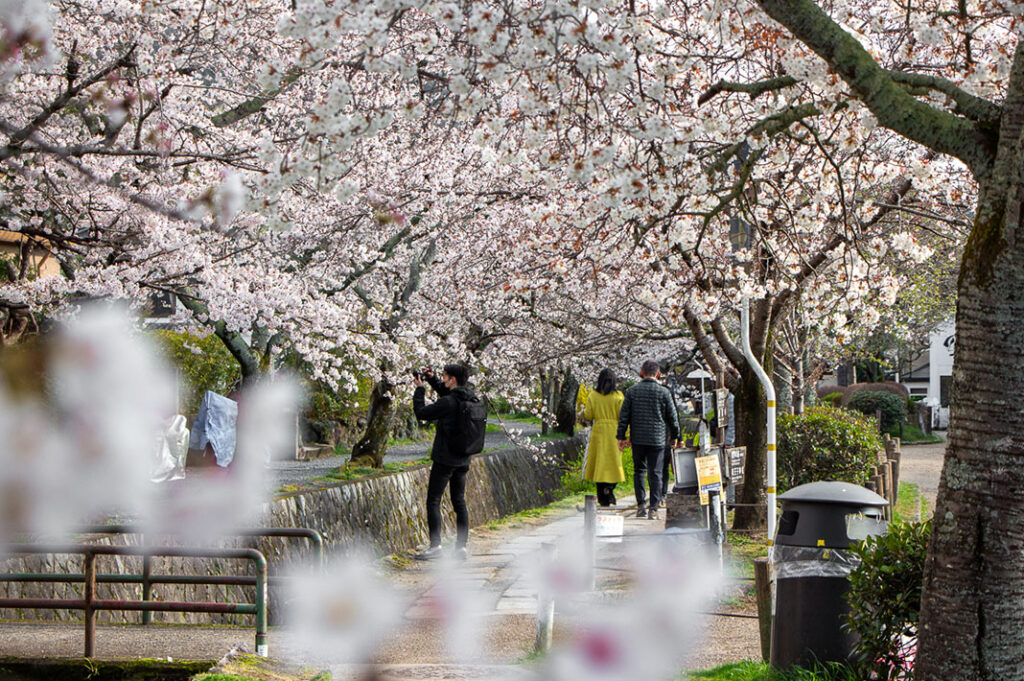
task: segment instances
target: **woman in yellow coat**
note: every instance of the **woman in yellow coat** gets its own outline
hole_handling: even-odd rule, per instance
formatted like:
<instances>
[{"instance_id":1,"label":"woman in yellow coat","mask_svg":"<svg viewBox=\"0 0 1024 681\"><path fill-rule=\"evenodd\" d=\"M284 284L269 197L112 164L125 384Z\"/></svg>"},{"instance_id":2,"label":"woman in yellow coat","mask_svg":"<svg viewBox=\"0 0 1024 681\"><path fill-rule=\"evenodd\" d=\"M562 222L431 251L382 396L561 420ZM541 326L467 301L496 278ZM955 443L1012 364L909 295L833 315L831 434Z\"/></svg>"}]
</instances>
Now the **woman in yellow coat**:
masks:
<instances>
[{"instance_id":1,"label":"woman in yellow coat","mask_svg":"<svg viewBox=\"0 0 1024 681\"><path fill-rule=\"evenodd\" d=\"M584 480L596 482L598 503L602 506L615 505L614 486L625 479L621 455L616 438L616 432L620 410L624 399L623 393L617 390L617 379L612 369L606 368L599 373L596 389L588 395L583 418L593 422L586 458L584 473Z\"/></svg>"}]
</instances>

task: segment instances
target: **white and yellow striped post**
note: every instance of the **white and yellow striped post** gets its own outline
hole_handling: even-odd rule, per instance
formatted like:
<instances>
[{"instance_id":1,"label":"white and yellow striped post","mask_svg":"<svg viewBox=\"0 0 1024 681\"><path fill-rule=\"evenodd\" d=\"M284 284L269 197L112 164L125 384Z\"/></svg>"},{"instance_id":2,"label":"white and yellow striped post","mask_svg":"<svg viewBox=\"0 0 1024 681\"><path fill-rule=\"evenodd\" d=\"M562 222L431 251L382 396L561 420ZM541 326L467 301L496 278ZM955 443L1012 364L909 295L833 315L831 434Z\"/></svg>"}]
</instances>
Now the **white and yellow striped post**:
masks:
<instances>
[{"instance_id":1,"label":"white and yellow striped post","mask_svg":"<svg viewBox=\"0 0 1024 681\"><path fill-rule=\"evenodd\" d=\"M776 524L776 396L773 383L752 351L750 346L749 331L749 302L745 295L742 299L741 312L741 337L744 356L755 372L765 391L767 400L767 418L766 431L767 439L767 454L766 458L767 468L766 484L767 518L767 530L769 547L773 544Z\"/></svg>"}]
</instances>

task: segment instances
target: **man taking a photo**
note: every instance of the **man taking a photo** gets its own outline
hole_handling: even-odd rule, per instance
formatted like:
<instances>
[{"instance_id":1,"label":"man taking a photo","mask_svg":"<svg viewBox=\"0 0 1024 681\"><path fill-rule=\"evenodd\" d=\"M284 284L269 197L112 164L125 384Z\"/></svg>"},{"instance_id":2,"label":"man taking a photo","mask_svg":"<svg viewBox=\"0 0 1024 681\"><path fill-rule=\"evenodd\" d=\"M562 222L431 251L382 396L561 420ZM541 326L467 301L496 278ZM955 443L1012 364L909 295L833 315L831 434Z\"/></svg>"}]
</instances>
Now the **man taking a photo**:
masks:
<instances>
[{"instance_id":1,"label":"man taking a photo","mask_svg":"<svg viewBox=\"0 0 1024 681\"><path fill-rule=\"evenodd\" d=\"M457 533L454 556L458 559L465 559L468 555L467 549L469 518L465 497L466 478L470 465L470 456L482 451L486 422L486 408L476 395L467 387L468 371L466 367L456 364L446 364L440 381L429 369L414 374L413 408L417 420L436 422L436 432L431 451L432 464L427 491L427 521L431 546L415 556L418 560L431 560L441 556L441 502L445 488L449 486L452 505L455 512ZM438 399L429 405L425 404L424 378L437 393Z\"/></svg>"}]
</instances>

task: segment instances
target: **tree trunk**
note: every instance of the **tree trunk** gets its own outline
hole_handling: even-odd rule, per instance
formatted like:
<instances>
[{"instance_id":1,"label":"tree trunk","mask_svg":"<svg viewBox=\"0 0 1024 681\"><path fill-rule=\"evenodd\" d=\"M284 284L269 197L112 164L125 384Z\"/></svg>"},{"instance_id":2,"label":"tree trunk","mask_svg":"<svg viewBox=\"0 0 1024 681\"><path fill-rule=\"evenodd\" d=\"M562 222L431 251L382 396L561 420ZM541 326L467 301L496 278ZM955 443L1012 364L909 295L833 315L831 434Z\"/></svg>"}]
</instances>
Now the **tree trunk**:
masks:
<instances>
[{"instance_id":1,"label":"tree trunk","mask_svg":"<svg viewBox=\"0 0 1024 681\"><path fill-rule=\"evenodd\" d=\"M555 431L570 436L574 435L577 416L576 411L576 405L580 384L573 374L571 368L566 368L561 383L561 389L559 393L556 411L556 418Z\"/></svg>"},{"instance_id":2,"label":"tree trunk","mask_svg":"<svg viewBox=\"0 0 1024 681\"><path fill-rule=\"evenodd\" d=\"M805 354L802 349L795 363L796 367L796 373L793 379L793 401L792 405L794 414L799 415L803 413L807 401L808 387L806 379L806 373Z\"/></svg>"},{"instance_id":3,"label":"tree trunk","mask_svg":"<svg viewBox=\"0 0 1024 681\"><path fill-rule=\"evenodd\" d=\"M366 429L362 437L353 448L348 465L379 468L383 466L396 409L392 395L394 387L387 379L383 378L375 383L371 396Z\"/></svg>"},{"instance_id":4,"label":"tree trunk","mask_svg":"<svg viewBox=\"0 0 1024 681\"><path fill-rule=\"evenodd\" d=\"M737 506L734 518L734 529L741 530L764 528L766 524L765 494L766 462L766 401L763 390L756 374L747 366L741 369L740 387L735 395L736 423L738 445L746 447L746 457L743 487L738 503L758 506Z\"/></svg>"},{"instance_id":5,"label":"tree trunk","mask_svg":"<svg viewBox=\"0 0 1024 681\"><path fill-rule=\"evenodd\" d=\"M1024 156L1019 142L1024 126L1024 44L1018 44L1000 128L1000 139L993 171L979 181L980 196L975 221L964 253L958 288L955 357L949 438L925 569L920 626L920 653L915 678L925 681L967 681L1024 679L1024 419L1020 403L1024 390L1024 243L1022 212L1024 192L1020 174Z\"/></svg>"},{"instance_id":6,"label":"tree trunk","mask_svg":"<svg viewBox=\"0 0 1024 681\"><path fill-rule=\"evenodd\" d=\"M776 362L774 365L774 370L771 374L776 392L777 414L789 413L790 409L794 409L795 396L793 386L793 378L792 373L787 365L782 362Z\"/></svg>"}]
</instances>

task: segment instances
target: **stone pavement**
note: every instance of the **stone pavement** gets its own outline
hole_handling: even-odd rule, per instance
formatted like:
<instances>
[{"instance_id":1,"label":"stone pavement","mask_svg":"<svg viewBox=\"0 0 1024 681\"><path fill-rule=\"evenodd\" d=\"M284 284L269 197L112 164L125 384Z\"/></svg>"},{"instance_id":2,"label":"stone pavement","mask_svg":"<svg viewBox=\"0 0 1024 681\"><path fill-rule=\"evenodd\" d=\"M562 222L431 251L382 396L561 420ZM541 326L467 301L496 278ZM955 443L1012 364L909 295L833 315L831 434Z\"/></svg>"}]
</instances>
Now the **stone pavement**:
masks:
<instances>
[{"instance_id":1,"label":"stone pavement","mask_svg":"<svg viewBox=\"0 0 1024 681\"><path fill-rule=\"evenodd\" d=\"M485 597L487 610L493 614L516 615L532 615L537 613L536 589L526 567L541 561L541 548L544 543L564 543L583 538L583 514L574 513L543 526L532 532L517 536L485 553L474 553L462 564L452 565L455 585L461 589L478 591ZM438 595L439 584L435 581L433 585L419 597L406 616L412 619L435 616L433 603Z\"/></svg>"},{"instance_id":2,"label":"stone pavement","mask_svg":"<svg viewBox=\"0 0 1024 681\"><path fill-rule=\"evenodd\" d=\"M464 562L397 560L398 567L385 571L408 597L403 627L392 635L379 652L372 670L363 666L337 665L329 668L335 680L373 678L380 680L457 679L464 681L525 677L522 663L532 652L536 630L537 596L537 568L542 562L542 545L553 541L567 557L582 549L584 514L573 508L493 526L473 529L470 541L471 556ZM253 651L254 629L242 627L157 625L145 626L99 626L95 640L98 659L168 658L218 660L236 645ZM84 635L82 624L0 623L0 656L31 657L80 657ZM623 516L624 534L635 538L618 544L600 539L597 544L597 565L614 566L638 535L660 534L665 522L635 518L631 498L622 498L618 507L598 511ZM441 621L452 604L472 611L475 616L461 622L478 630L480 644L473 659L452 657ZM743 620L744 631L730 630L723 639L751 639L750 644L724 661L756 656L756 622ZM597 570L598 589L622 589L622 572ZM272 628L269 638L271 656L288 658L288 639ZM569 636L566 617L556 613L555 640ZM456 593L464 600L451 600Z\"/></svg>"}]
</instances>

